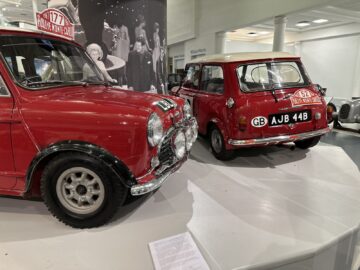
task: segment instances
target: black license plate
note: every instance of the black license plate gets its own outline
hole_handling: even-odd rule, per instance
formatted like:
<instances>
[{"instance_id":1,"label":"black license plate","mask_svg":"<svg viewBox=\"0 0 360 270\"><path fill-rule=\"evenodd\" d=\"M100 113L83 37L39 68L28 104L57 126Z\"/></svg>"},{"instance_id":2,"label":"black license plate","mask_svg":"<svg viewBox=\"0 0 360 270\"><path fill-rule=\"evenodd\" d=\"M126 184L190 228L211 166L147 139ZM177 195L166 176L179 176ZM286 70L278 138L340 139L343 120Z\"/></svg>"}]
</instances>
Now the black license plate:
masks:
<instances>
[{"instance_id":1,"label":"black license plate","mask_svg":"<svg viewBox=\"0 0 360 270\"><path fill-rule=\"evenodd\" d=\"M311 121L312 116L311 115L311 110L304 110L306 111L292 112L280 114L269 115L269 126L275 126L291 124L303 122Z\"/></svg>"}]
</instances>

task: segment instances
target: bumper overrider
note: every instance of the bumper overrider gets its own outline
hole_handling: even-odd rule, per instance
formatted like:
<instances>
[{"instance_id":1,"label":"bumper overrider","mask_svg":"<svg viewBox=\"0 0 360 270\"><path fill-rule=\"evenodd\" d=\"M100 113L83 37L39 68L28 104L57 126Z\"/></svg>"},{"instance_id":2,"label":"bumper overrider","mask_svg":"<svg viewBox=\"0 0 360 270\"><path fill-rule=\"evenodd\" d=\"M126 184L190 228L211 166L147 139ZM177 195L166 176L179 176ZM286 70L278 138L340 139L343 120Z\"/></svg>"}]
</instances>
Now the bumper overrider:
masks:
<instances>
[{"instance_id":1,"label":"bumper overrider","mask_svg":"<svg viewBox=\"0 0 360 270\"><path fill-rule=\"evenodd\" d=\"M144 195L157 189L166 181L168 177L180 168L187 159L193 144L196 141L198 133L198 127L195 117L186 119L170 128L163 138L158 147L158 152L157 156L153 157L151 161L151 165L152 169L146 174L136 179L139 184L135 185L131 187L131 196L137 196ZM179 151L180 151L179 147L183 147L185 144L185 151L183 155L180 155Z\"/></svg>"},{"instance_id":2,"label":"bumper overrider","mask_svg":"<svg viewBox=\"0 0 360 270\"><path fill-rule=\"evenodd\" d=\"M230 145L237 146L251 146L275 144L291 142L308 139L314 137L321 136L329 132L331 128L327 128L321 129L309 132L290 135L284 135L273 137L263 138L259 139L237 140L230 139L228 142Z\"/></svg>"}]
</instances>

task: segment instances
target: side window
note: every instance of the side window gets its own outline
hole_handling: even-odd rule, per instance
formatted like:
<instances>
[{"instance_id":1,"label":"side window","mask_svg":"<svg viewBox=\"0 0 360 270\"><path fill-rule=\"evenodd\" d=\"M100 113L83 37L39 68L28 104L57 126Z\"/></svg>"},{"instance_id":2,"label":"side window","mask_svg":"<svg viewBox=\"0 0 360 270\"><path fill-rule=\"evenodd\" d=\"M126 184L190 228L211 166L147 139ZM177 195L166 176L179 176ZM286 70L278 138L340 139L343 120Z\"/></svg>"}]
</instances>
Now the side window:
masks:
<instances>
[{"instance_id":1,"label":"side window","mask_svg":"<svg viewBox=\"0 0 360 270\"><path fill-rule=\"evenodd\" d=\"M186 74L184 81L184 87L189 88L193 88L197 89L199 86L200 68L200 66L198 65L190 65L192 66L188 66L185 74Z\"/></svg>"},{"instance_id":2,"label":"side window","mask_svg":"<svg viewBox=\"0 0 360 270\"><path fill-rule=\"evenodd\" d=\"M204 66L202 70L201 85L200 89L206 92L210 93L223 94L224 92L224 77L223 70L221 66Z\"/></svg>"},{"instance_id":3,"label":"side window","mask_svg":"<svg viewBox=\"0 0 360 270\"><path fill-rule=\"evenodd\" d=\"M6 85L1 75L0 77L0 97L9 97L10 95L10 94Z\"/></svg>"}]
</instances>

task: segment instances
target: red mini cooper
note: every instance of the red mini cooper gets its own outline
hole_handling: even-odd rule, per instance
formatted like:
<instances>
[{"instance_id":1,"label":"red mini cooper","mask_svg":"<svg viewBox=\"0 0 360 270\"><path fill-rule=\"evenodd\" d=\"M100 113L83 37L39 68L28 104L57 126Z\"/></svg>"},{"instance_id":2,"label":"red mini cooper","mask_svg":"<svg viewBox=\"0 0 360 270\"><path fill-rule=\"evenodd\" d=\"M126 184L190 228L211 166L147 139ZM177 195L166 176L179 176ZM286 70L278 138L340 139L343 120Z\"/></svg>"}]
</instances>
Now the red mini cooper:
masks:
<instances>
[{"instance_id":1,"label":"red mini cooper","mask_svg":"<svg viewBox=\"0 0 360 270\"><path fill-rule=\"evenodd\" d=\"M180 167L186 159L197 135L197 124L190 114L189 108L182 99L121 90L110 86L96 65L80 46L74 43L41 33L10 30L2 29L0 36L0 194L25 197L41 195L48 208L60 221L77 228L87 228L99 226L107 222L114 214L117 208L123 204L128 195L137 196L148 193L159 188L166 178Z\"/></svg>"},{"instance_id":2,"label":"red mini cooper","mask_svg":"<svg viewBox=\"0 0 360 270\"><path fill-rule=\"evenodd\" d=\"M321 89L312 83L299 57L293 56L287 53L240 53L236 54L210 56L198 59L186 66L186 76L181 86L172 89L172 94L184 98L188 101L197 120L200 134L208 135L213 153L217 159L226 160L233 157L233 150L240 147L261 146L294 142L300 148L304 149L317 145L322 135L328 132L326 103L323 98Z\"/></svg>"}]
</instances>

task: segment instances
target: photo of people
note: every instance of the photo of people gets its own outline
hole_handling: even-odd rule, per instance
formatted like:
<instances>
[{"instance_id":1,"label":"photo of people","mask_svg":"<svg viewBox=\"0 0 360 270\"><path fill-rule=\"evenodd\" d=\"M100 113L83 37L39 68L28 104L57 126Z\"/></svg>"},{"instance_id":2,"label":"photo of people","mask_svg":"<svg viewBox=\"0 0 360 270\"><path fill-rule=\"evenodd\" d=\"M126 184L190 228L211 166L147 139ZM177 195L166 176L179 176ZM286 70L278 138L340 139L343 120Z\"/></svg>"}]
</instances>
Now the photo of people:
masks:
<instances>
[{"instance_id":1,"label":"photo of people","mask_svg":"<svg viewBox=\"0 0 360 270\"><path fill-rule=\"evenodd\" d=\"M75 40L84 47L103 73L104 77L113 84L129 90L166 94L166 11L166 0L49 0L48 7L58 9L68 16L75 26ZM84 66L84 73L88 70Z\"/></svg>"}]
</instances>

